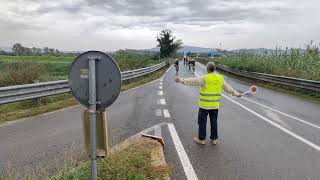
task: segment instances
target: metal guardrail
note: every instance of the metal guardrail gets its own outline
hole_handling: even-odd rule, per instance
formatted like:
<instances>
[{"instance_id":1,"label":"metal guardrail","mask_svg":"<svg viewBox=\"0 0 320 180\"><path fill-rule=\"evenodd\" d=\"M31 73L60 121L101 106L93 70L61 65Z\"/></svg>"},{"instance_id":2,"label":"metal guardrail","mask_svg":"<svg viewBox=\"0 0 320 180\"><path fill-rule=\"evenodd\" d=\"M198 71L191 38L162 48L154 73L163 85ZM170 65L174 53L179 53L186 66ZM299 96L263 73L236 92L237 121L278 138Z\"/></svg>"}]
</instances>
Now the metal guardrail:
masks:
<instances>
[{"instance_id":1,"label":"metal guardrail","mask_svg":"<svg viewBox=\"0 0 320 180\"><path fill-rule=\"evenodd\" d=\"M320 81L316 81L303 79L288 77L284 76L280 76L268 74L252 72L245 71L243 70L233 69L219 64L217 67L218 69L234 74L250 78L279 84L284 85L290 86L313 91L320 92Z\"/></svg>"},{"instance_id":2,"label":"metal guardrail","mask_svg":"<svg viewBox=\"0 0 320 180\"><path fill-rule=\"evenodd\" d=\"M55 95L68 92L70 91L69 87L68 80L59 80L61 81L56 81L46 82L31 84L12 86L4 87L0 87L0 104L5 104L24 100L37 98L47 96ZM166 65L166 61L149 67L121 72L122 80L127 80L142 76L153 72L158 70Z\"/></svg>"}]
</instances>

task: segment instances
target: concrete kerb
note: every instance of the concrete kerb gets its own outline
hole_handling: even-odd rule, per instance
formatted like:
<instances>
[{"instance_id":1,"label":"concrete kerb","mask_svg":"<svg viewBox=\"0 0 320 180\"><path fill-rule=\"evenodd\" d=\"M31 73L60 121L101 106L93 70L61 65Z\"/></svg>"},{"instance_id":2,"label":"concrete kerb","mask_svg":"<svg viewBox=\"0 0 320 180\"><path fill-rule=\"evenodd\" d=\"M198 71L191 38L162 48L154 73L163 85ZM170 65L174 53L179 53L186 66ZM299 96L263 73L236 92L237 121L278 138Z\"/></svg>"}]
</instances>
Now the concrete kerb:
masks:
<instances>
[{"instance_id":1,"label":"concrete kerb","mask_svg":"<svg viewBox=\"0 0 320 180\"><path fill-rule=\"evenodd\" d=\"M167 165L164 154L163 148L163 144L159 142L160 141L153 138L151 137L157 137L153 135L152 135L156 128L165 126L168 124L166 123L160 123L142 131L130 137L124 141L112 147L111 146L110 152L111 154L128 147L137 140L141 138L147 138L151 140L154 140L158 145L154 148L151 151L151 163L152 167L163 167ZM160 178L156 178L156 180L161 179L166 180L170 180L170 178L169 174L167 174ZM146 135L144 134L151 135L150 137L148 136L143 136ZM158 137L161 138L162 140L162 137Z\"/></svg>"}]
</instances>

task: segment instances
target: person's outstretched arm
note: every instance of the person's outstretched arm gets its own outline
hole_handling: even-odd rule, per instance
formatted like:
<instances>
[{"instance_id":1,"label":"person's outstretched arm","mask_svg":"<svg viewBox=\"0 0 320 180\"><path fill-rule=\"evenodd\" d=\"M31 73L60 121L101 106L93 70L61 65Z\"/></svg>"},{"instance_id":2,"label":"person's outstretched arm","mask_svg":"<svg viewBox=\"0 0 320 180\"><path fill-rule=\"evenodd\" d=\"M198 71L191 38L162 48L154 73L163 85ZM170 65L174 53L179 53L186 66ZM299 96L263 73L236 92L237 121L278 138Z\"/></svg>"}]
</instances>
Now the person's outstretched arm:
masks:
<instances>
[{"instance_id":1,"label":"person's outstretched arm","mask_svg":"<svg viewBox=\"0 0 320 180\"><path fill-rule=\"evenodd\" d=\"M186 78L176 77L175 80L177 82L179 82L185 85L192 86L203 86L205 81L204 82L204 77L202 76L194 78Z\"/></svg>"},{"instance_id":2,"label":"person's outstretched arm","mask_svg":"<svg viewBox=\"0 0 320 180\"><path fill-rule=\"evenodd\" d=\"M238 92L231 87L225 80L223 86L224 91L225 91L230 94L234 96L241 97L242 95L242 93Z\"/></svg>"}]
</instances>

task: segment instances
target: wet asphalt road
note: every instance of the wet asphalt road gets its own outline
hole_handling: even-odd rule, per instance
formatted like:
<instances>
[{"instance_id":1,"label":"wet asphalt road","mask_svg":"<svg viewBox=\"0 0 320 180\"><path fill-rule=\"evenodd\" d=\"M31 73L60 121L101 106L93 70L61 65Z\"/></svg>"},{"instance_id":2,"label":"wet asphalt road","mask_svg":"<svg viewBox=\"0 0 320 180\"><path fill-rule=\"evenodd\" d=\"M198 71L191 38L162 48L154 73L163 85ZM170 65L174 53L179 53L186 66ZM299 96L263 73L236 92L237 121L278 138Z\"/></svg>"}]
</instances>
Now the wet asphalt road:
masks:
<instances>
[{"instance_id":1,"label":"wet asphalt road","mask_svg":"<svg viewBox=\"0 0 320 180\"><path fill-rule=\"evenodd\" d=\"M197 134L197 103L198 91L197 87L190 87L178 84L173 81L175 74L174 69L171 69L164 78L137 89L122 93L118 99L108 110L109 127L111 131L111 144L115 144L153 125L163 122L173 123L195 172L199 179L320 179L320 153L317 148L320 144L320 106L310 102L265 88L259 88L259 93L245 98L237 98L226 95L232 99L222 98L219 114L219 135L221 142L217 147L210 144L203 146L195 144L191 138ZM81 106L75 107L13 123L0 125L0 168L2 169L9 164L18 169L24 169L31 166L47 166L61 158L64 150L70 147L81 147L82 141ZM162 128L162 134L166 142L165 151L167 161L175 166L172 179L187 179L167 128ZM250 84L225 76L225 80L235 88L244 91L249 88ZM183 77L195 77L192 72L181 65L179 75ZM206 73L203 65L197 64L196 73L200 75ZM246 109L240 106L232 100L242 104Z\"/></svg>"}]
</instances>

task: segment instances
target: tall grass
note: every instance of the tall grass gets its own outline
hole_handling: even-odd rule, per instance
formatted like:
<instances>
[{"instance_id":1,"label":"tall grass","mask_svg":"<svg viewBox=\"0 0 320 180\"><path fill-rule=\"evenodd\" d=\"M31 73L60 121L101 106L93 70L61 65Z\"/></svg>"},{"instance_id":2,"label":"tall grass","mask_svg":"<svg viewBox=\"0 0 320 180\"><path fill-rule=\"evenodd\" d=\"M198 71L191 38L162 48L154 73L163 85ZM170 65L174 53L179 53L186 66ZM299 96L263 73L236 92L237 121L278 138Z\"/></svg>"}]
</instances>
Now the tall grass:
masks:
<instances>
[{"instance_id":1,"label":"tall grass","mask_svg":"<svg viewBox=\"0 0 320 180\"><path fill-rule=\"evenodd\" d=\"M256 55L256 54L244 51L234 54L228 56L218 60L218 63L231 67L252 72L258 72L278 75L282 75L292 77L314 80L320 80L320 54L319 49L320 45L313 44L312 40L310 43L306 45L306 49L303 50L294 48L290 49L286 48L286 50L277 49L270 54L272 55Z\"/></svg>"}]
</instances>

